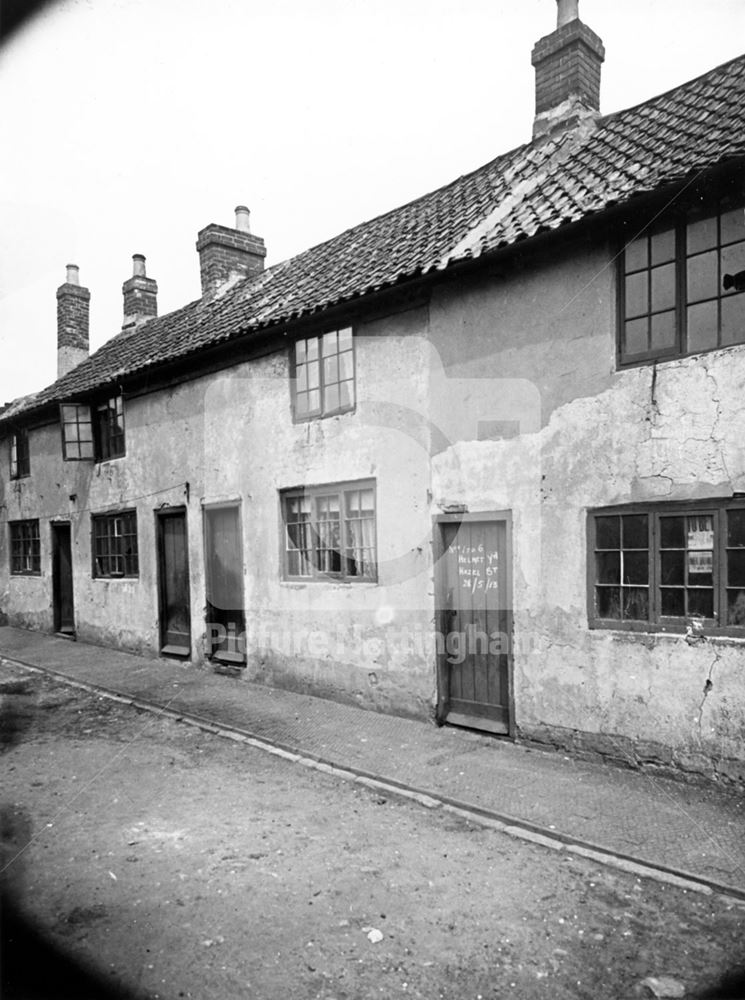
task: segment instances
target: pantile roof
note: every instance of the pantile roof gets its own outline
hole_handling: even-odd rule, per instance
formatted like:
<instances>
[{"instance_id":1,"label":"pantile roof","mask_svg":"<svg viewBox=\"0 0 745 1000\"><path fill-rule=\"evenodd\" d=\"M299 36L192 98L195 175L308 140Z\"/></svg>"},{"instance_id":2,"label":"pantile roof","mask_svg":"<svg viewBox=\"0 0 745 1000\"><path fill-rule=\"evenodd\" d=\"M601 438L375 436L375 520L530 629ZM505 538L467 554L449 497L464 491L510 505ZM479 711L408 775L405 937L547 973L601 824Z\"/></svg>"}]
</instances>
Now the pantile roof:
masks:
<instances>
[{"instance_id":1,"label":"pantile roof","mask_svg":"<svg viewBox=\"0 0 745 1000\"><path fill-rule=\"evenodd\" d=\"M585 124L554 137L545 137L514 149L449 184L265 270L260 275L238 281L227 293L211 302L199 300L165 316L150 320L127 336L116 336L64 377L0 417L0 422L89 392L133 374L183 358L206 347L280 323L286 323L425 274L441 272L453 264L481 256L581 220L666 185L686 180L722 163L745 156L745 59L744 55L641 105L600 118L593 127Z\"/></svg>"}]
</instances>

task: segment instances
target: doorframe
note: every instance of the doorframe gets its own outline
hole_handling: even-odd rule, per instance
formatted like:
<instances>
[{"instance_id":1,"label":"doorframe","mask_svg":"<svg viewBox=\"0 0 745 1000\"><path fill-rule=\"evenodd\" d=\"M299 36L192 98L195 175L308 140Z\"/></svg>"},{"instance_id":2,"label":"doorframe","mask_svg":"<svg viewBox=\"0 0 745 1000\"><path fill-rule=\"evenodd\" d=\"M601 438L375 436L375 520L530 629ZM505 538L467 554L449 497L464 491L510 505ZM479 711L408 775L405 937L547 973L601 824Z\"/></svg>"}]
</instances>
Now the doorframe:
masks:
<instances>
[{"instance_id":1,"label":"doorframe","mask_svg":"<svg viewBox=\"0 0 745 1000\"><path fill-rule=\"evenodd\" d=\"M241 595L244 626L244 637L248 627L248 620L246 604L246 563L244 547L243 500L241 496L234 498L230 498L213 501L201 500L202 518L202 544L204 572L205 622L207 624L206 611L209 600L208 596L210 567L209 569L208 526L209 514L214 511L228 509L236 510L237 516L240 563ZM209 662L237 668L246 666L248 659L246 648L241 654L226 652L213 652L208 642L205 651L205 658Z\"/></svg>"},{"instance_id":2,"label":"doorframe","mask_svg":"<svg viewBox=\"0 0 745 1000\"><path fill-rule=\"evenodd\" d=\"M186 660L191 659L192 654L193 636L192 632L191 581L189 566L189 550L188 509L186 505L172 506L155 509L155 532L157 575L157 595L159 640L158 655ZM164 548L161 543L161 524L168 516L183 515L185 531L185 559L189 598L187 605L189 620L189 652L164 652L167 644L163 641L165 637L164 590Z\"/></svg>"},{"instance_id":3,"label":"doorframe","mask_svg":"<svg viewBox=\"0 0 745 1000\"><path fill-rule=\"evenodd\" d=\"M72 555L72 522L68 520L50 520L52 551L52 594L53 628L55 634L68 635L73 638L76 634L74 590L74 575ZM59 541L58 528L67 528L70 545L70 568L73 616L72 633L62 633L62 627L59 588L59 575L60 571L59 556Z\"/></svg>"},{"instance_id":4,"label":"doorframe","mask_svg":"<svg viewBox=\"0 0 745 1000\"><path fill-rule=\"evenodd\" d=\"M444 513L433 516L433 588L435 604L435 628L441 635L447 635L445 582L443 573L438 571L438 567L445 554L444 534L443 527L449 524L459 524L467 522L501 522L505 524L506 574L507 608L505 609L509 647L507 656L508 712L508 732L505 737L514 740L516 735L514 680L513 549L513 512L509 509L496 511ZM437 689L436 720L440 726L446 722L444 718L448 680L447 650L436 651L436 675Z\"/></svg>"}]
</instances>

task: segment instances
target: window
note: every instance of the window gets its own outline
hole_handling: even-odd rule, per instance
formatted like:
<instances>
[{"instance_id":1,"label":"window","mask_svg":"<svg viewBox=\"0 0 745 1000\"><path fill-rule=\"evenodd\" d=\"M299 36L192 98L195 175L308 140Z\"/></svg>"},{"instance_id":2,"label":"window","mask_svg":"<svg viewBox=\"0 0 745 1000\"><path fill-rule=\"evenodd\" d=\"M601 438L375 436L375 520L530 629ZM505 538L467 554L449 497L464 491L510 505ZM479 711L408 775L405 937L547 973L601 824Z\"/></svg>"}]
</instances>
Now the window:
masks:
<instances>
[{"instance_id":1,"label":"window","mask_svg":"<svg viewBox=\"0 0 745 1000\"><path fill-rule=\"evenodd\" d=\"M728 500L703 504L651 505L614 511L599 511L591 514L589 527L591 568L590 624L595 627L643 629L651 625L663 630L683 627L692 618L705 620L709 627L724 631L745 629L745 502Z\"/></svg>"},{"instance_id":2,"label":"window","mask_svg":"<svg viewBox=\"0 0 745 1000\"><path fill-rule=\"evenodd\" d=\"M11 448L10 475L11 479L19 479L30 475L30 459L28 435L27 430L23 429L13 433L11 439Z\"/></svg>"},{"instance_id":3,"label":"window","mask_svg":"<svg viewBox=\"0 0 745 1000\"><path fill-rule=\"evenodd\" d=\"M619 355L620 363L633 363L693 354L745 341L745 209L742 202L722 201L678 218L664 228L646 233L629 243L621 256Z\"/></svg>"},{"instance_id":4,"label":"window","mask_svg":"<svg viewBox=\"0 0 745 1000\"><path fill-rule=\"evenodd\" d=\"M107 399L95 405L93 409L95 434L95 448L97 461L104 461L123 456L125 452L125 442L123 404L123 397L119 395Z\"/></svg>"},{"instance_id":5,"label":"window","mask_svg":"<svg viewBox=\"0 0 745 1000\"><path fill-rule=\"evenodd\" d=\"M89 460L94 458L91 420L89 406L80 404L64 404L60 408L63 448L63 457L65 461Z\"/></svg>"},{"instance_id":6,"label":"window","mask_svg":"<svg viewBox=\"0 0 745 1000\"><path fill-rule=\"evenodd\" d=\"M365 580L374 582L377 578L375 499L375 484L373 480L339 485L314 487L282 492L281 497L284 526L284 574L286 579L338 579L351 582Z\"/></svg>"},{"instance_id":7,"label":"window","mask_svg":"<svg viewBox=\"0 0 745 1000\"><path fill-rule=\"evenodd\" d=\"M92 516L93 575L97 578L126 577L138 577L138 557L136 511L125 511L120 513Z\"/></svg>"},{"instance_id":8,"label":"window","mask_svg":"<svg viewBox=\"0 0 745 1000\"><path fill-rule=\"evenodd\" d=\"M10 536L10 567L12 575L41 575L41 559L39 525L38 519L9 522Z\"/></svg>"},{"instance_id":9,"label":"window","mask_svg":"<svg viewBox=\"0 0 745 1000\"><path fill-rule=\"evenodd\" d=\"M327 416L351 410L355 405L355 367L353 337L351 327L340 330L328 332L321 336L308 338L297 341L294 348L293 398L295 419L303 420L319 416Z\"/></svg>"}]
</instances>

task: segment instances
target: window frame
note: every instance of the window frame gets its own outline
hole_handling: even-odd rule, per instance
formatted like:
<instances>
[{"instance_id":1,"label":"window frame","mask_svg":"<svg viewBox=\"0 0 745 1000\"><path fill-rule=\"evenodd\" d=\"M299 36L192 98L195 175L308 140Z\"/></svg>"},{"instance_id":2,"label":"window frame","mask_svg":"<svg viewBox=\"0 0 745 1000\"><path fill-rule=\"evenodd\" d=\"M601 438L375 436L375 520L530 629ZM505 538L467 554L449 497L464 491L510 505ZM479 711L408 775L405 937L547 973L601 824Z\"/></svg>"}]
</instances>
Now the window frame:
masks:
<instances>
[{"instance_id":1,"label":"window frame","mask_svg":"<svg viewBox=\"0 0 745 1000\"><path fill-rule=\"evenodd\" d=\"M63 461L95 461L95 450L91 409L90 404L72 401L60 404L59 411ZM68 442L65 430L66 426L76 426L76 440ZM65 419L65 411L73 409L76 411L74 420ZM81 427L88 427L88 437L82 437L80 431ZM74 445L80 454L68 454L68 448ZM89 445L90 454L83 454L83 445ZM85 417L81 420L81 412Z\"/></svg>"},{"instance_id":2,"label":"window frame","mask_svg":"<svg viewBox=\"0 0 745 1000\"><path fill-rule=\"evenodd\" d=\"M30 450L28 428L17 428L11 432L10 445L10 479L16 481L30 476Z\"/></svg>"},{"instance_id":3,"label":"window frame","mask_svg":"<svg viewBox=\"0 0 745 1000\"><path fill-rule=\"evenodd\" d=\"M728 587L728 549L737 547L728 546L727 513L733 510L745 511L745 497L733 497L704 500L651 502L588 509L586 539L588 627L593 630L606 630L650 633L683 634L692 619L703 621L706 635L737 638L745 638L745 625L729 624L727 591L744 588ZM628 620L604 618L597 614L596 593L597 580L596 561L596 521L598 517L634 515L648 515L648 583L649 591L647 620ZM673 516L689 517L697 515L711 515L713 519L712 580L714 618L702 618L696 615L680 616L662 615L661 610L661 568L662 554L660 519ZM689 583L679 585L688 589Z\"/></svg>"},{"instance_id":4,"label":"window frame","mask_svg":"<svg viewBox=\"0 0 745 1000\"><path fill-rule=\"evenodd\" d=\"M712 351L745 345L745 324L742 339L722 344L722 303L745 293L723 289L723 251L742 244L745 252L745 228L741 240L723 240L721 218L733 211L745 211L745 193L735 193L713 198L709 196L691 206L675 209L647 226L633 225L632 229L640 229L632 237L618 246L616 265L617 304L616 333L616 368L623 369L695 356ZM647 278L647 311L637 317L646 319L651 326L652 315L661 315L664 311L674 312L675 332L675 346L656 349L651 347L648 351L629 355L626 350L627 295L626 278L634 274L645 274ZM652 239L667 232L674 233L675 244L673 262L675 266L674 306L670 309L653 311L652 272L665 264L655 264L651 256ZM714 251L718 256L718 280L716 296L689 301L688 261L701 256ZM717 344L712 347L689 347L688 311L692 308L710 303L717 303ZM716 240L713 247L693 249L689 246L688 228L707 219L716 219ZM647 261L644 268L628 271L626 266L628 249L644 237L647 241Z\"/></svg>"},{"instance_id":5,"label":"window frame","mask_svg":"<svg viewBox=\"0 0 745 1000\"><path fill-rule=\"evenodd\" d=\"M378 516L377 483L375 479L358 480L283 489L279 491L280 537L280 556L281 578L286 583L305 583L332 582L347 584L378 584L378 557L377 520ZM348 532L350 523L366 518L348 516L348 497L352 494L371 490L373 495L372 529L371 545L361 547L372 550L372 572L358 575L345 572L345 562L349 557L346 553L355 547ZM309 499L311 508L309 521L305 522L310 526L310 573L292 574L289 565L291 552L303 553L303 549L294 547L288 531L288 500ZM338 549L322 548L315 543L323 537L314 527L319 523L317 500L338 497L339 506L340 544ZM340 571L320 568L317 564L319 551L339 553Z\"/></svg>"},{"instance_id":6,"label":"window frame","mask_svg":"<svg viewBox=\"0 0 745 1000\"><path fill-rule=\"evenodd\" d=\"M99 513L91 515L91 544L92 578L105 580L118 579L139 579L139 551L136 509L128 509ZM123 571L105 572L98 567L101 559L112 560L122 560ZM121 550L123 546L121 539L134 538L134 551L129 554ZM131 524L132 530L116 532L116 523L125 519ZM105 540L109 551L100 551L99 542ZM104 524L108 530L104 533L98 533L97 528ZM114 531L109 530L113 527Z\"/></svg>"},{"instance_id":7,"label":"window frame","mask_svg":"<svg viewBox=\"0 0 745 1000\"><path fill-rule=\"evenodd\" d=\"M9 532L9 567L11 576L41 576L41 541L39 519L21 519L8 522ZM32 565L31 569L16 568L16 562L19 558L23 560L31 560ZM20 530L22 537L25 532L30 532L23 537L14 538L14 530ZM26 553L22 550L25 545L30 545L30 552ZM16 551L20 545L21 552Z\"/></svg>"},{"instance_id":8,"label":"window frame","mask_svg":"<svg viewBox=\"0 0 745 1000\"><path fill-rule=\"evenodd\" d=\"M332 328L310 336L297 338L290 347L291 400L294 423L305 423L310 421L356 411L357 398L356 337L354 327L349 325ZM307 356L309 342L317 342L317 353L314 359L318 364L318 388L320 399L319 407L300 413L298 405L298 395L310 390L299 389L300 369L308 362L298 360L299 345L304 343ZM337 349L333 356L337 358L337 374L340 375L339 358L343 355L351 355L352 376L347 379L338 378L334 381L326 382L323 349L324 338L334 333L337 338ZM340 386L347 381L352 384L352 398L351 403L334 407L326 407L326 390L331 386ZM339 350L339 335L348 331L351 347L347 350Z\"/></svg>"}]
</instances>

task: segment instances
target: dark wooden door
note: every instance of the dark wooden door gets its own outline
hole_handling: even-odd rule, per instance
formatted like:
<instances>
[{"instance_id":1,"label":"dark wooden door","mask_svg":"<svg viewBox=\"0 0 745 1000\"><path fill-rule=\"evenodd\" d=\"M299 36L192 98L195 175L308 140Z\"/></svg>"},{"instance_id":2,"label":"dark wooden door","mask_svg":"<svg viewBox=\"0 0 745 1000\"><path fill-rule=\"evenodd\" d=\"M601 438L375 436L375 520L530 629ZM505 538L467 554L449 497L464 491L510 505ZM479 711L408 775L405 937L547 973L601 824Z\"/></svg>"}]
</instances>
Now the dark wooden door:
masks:
<instances>
[{"instance_id":1,"label":"dark wooden door","mask_svg":"<svg viewBox=\"0 0 745 1000\"><path fill-rule=\"evenodd\" d=\"M185 510L164 511L157 515L157 533L159 576L159 608L161 652L167 655L189 657L191 650L190 608L190 595L186 514Z\"/></svg>"},{"instance_id":2,"label":"dark wooden door","mask_svg":"<svg viewBox=\"0 0 745 1000\"><path fill-rule=\"evenodd\" d=\"M438 525L441 533L437 564L438 624L438 714L440 721L501 734L513 734L510 681L512 626L510 582L509 523L505 520L445 520Z\"/></svg>"},{"instance_id":3,"label":"dark wooden door","mask_svg":"<svg viewBox=\"0 0 745 1000\"><path fill-rule=\"evenodd\" d=\"M52 525L53 557L53 602L55 631L68 635L75 635L72 555L71 548L71 529L69 523Z\"/></svg>"},{"instance_id":4,"label":"dark wooden door","mask_svg":"<svg viewBox=\"0 0 745 1000\"><path fill-rule=\"evenodd\" d=\"M236 506L205 509L205 529L207 612L206 626L209 654L213 659L230 664L241 664L245 662L245 626L242 539L240 524L240 508Z\"/></svg>"}]
</instances>

